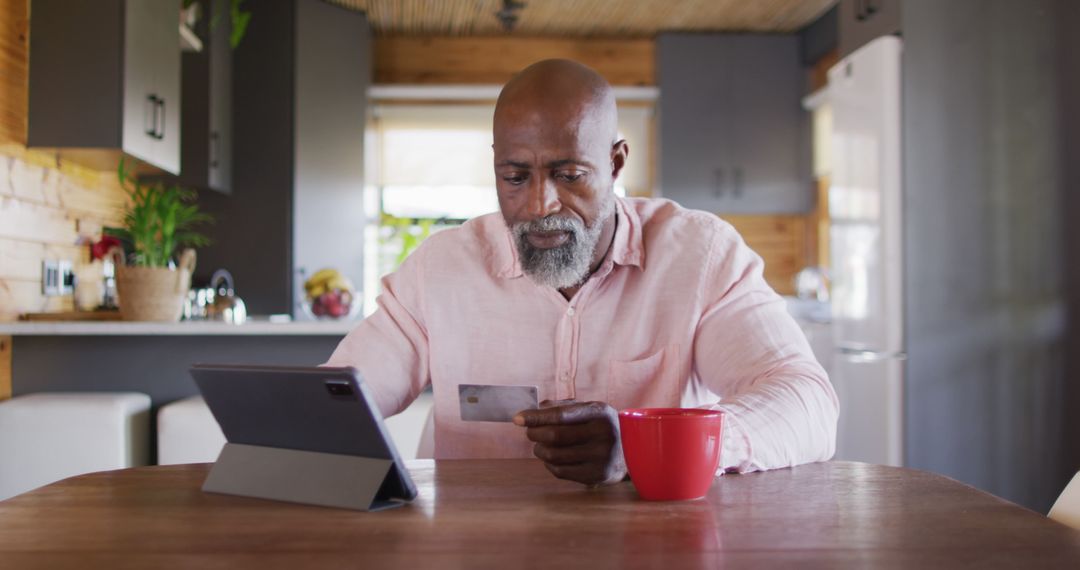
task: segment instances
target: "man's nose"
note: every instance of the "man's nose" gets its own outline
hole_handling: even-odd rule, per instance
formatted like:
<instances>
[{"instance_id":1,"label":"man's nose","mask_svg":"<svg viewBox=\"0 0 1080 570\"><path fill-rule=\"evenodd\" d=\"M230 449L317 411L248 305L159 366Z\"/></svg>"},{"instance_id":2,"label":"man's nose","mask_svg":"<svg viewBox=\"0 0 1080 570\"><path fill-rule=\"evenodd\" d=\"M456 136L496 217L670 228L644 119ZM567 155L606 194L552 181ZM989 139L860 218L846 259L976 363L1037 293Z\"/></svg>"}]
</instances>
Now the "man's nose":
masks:
<instances>
[{"instance_id":1,"label":"man's nose","mask_svg":"<svg viewBox=\"0 0 1080 570\"><path fill-rule=\"evenodd\" d=\"M544 178L544 179L535 180L530 189L529 206L529 213L534 219L543 218L549 215L559 212L561 209L561 203L559 200L557 188L553 180Z\"/></svg>"}]
</instances>

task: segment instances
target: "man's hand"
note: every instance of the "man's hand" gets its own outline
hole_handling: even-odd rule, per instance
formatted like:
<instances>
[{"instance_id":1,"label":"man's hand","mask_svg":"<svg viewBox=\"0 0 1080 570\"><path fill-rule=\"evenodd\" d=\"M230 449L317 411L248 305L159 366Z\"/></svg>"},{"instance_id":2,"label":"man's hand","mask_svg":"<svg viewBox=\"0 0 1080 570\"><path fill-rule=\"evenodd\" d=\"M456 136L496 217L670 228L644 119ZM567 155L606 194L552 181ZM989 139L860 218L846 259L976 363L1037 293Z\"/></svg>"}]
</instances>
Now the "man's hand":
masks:
<instances>
[{"instance_id":1,"label":"man's hand","mask_svg":"<svg viewBox=\"0 0 1080 570\"><path fill-rule=\"evenodd\" d=\"M540 409L520 411L513 420L516 425L526 427L526 437L535 443L534 454L545 463L546 468L557 477L591 485L617 483L625 478L626 470L621 447L617 411L604 402L576 402L572 400L540 402Z\"/></svg>"}]
</instances>

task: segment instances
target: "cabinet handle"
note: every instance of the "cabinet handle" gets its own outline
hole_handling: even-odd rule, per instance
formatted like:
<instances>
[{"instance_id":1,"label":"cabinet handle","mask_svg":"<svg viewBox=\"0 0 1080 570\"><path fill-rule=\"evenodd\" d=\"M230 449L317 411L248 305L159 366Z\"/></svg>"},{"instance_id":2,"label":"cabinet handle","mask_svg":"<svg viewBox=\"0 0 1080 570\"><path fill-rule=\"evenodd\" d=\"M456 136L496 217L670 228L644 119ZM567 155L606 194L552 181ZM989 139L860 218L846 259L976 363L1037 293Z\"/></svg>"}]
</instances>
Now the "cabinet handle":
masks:
<instances>
[{"instance_id":1,"label":"cabinet handle","mask_svg":"<svg viewBox=\"0 0 1080 570\"><path fill-rule=\"evenodd\" d=\"M147 96L147 102L149 103L149 107L148 111L144 113L144 130L145 134L153 138L156 138L158 119L158 99L156 95L151 94ZM149 121L146 120L149 116Z\"/></svg>"},{"instance_id":2,"label":"cabinet handle","mask_svg":"<svg viewBox=\"0 0 1080 570\"><path fill-rule=\"evenodd\" d=\"M210 135L210 157L209 166L212 168L219 168L219 155L220 137L218 131L212 131Z\"/></svg>"},{"instance_id":3,"label":"cabinet handle","mask_svg":"<svg viewBox=\"0 0 1080 570\"><path fill-rule=\"evenodd\" d=\"M867 0L855 0L855 7L856 11L855 16L856 20L861 22L867 19L869 14L867 6Z\"/></svg>"},{"instance_id":4,"label":"cabinet handle","mask_svg":"<svg viewBox=\"0 0 1080 570\"><path fill-rule=\"evenodd\" d=\"M165 106L166 102L163 98L158 98L158 106L160 107L160 111L158 114L158 119L160 123L160 128L155 127L156 134L155 135L155 139L162 140L165 138L166 110Z\"/></svg>"},{"instance_id":5,"label":"cabinet handle","mask_svg":"<svg viewBox=\"0 0 1080 570\"><path fill-rule=\"evenodd\" d=\"M743 191L743 181L744 183L743 169L740 167L736 167L734 171L734 189L733 193L736 198L742 197Z\"/></svg>"},{"instance_id":6,"label":"cabinet handle","mask_svg":"<svg viewBox=\"0 0 1080 570\"><path fill-rule=\"evenodd\" d=\"M716 168L714 171L714 183L713 194L715 198L722 198L724 193L725 171L723 168Z\"/></svg>"}]
</instances>

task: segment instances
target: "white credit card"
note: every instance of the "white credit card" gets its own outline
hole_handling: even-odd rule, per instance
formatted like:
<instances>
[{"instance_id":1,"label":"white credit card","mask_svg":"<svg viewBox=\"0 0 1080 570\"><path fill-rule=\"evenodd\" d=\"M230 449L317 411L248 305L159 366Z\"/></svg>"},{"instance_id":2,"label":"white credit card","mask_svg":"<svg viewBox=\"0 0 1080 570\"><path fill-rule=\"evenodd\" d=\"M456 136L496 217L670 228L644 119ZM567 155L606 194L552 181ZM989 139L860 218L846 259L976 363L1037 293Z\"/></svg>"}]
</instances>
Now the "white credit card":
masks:
<instances>
[{"instance_id":1,"label":"white credit card","mask_svg":"<svg viewBox=\"0 0 1080 570\"><path fill-rule=\"evenodd\" d=\"M523 410L538 409L538 388L534 386L505 386L460 384L459 389L460 412L462 421L511 422L515 414Z\"/></svg>"}]
</instances>

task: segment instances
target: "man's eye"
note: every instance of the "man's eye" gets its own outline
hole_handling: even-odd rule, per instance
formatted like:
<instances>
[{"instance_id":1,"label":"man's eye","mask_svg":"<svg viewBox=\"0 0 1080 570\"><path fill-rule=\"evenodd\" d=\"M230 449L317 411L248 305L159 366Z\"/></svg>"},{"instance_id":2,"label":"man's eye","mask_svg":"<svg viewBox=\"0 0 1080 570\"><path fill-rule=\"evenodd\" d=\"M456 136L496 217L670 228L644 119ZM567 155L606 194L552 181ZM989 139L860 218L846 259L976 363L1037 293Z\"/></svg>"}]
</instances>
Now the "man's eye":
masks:
<instances>
[{"instance_id":1,"label":"man's eye","mask_svg":"<svg viewBox=\"0 0 1080 570\"><path fill-rule=\"evenodd\" d=\"M504 181L512 185L520 185L524 183L527 176L514 174L502 177Z\"/></svg>"},{"instance_id":2,"label":"man's eye","mask_svg":"<svg viewBox=\"0 0 1080 570\"><path fill-rule=\"evenodd\" d=\"M569 183L572 183L580 179L584 175L581 173L559 173L555 176L559 179Z\"/></svg>"}]
</instances>

